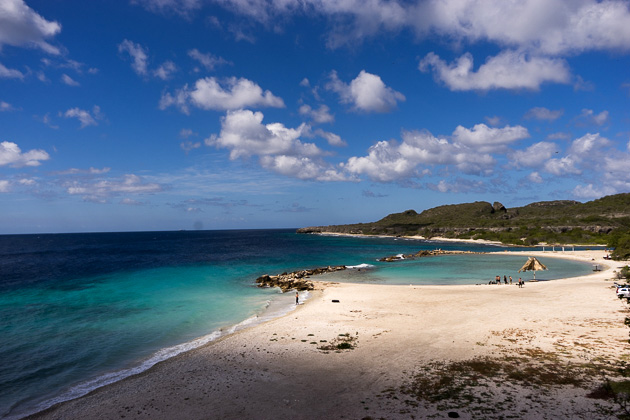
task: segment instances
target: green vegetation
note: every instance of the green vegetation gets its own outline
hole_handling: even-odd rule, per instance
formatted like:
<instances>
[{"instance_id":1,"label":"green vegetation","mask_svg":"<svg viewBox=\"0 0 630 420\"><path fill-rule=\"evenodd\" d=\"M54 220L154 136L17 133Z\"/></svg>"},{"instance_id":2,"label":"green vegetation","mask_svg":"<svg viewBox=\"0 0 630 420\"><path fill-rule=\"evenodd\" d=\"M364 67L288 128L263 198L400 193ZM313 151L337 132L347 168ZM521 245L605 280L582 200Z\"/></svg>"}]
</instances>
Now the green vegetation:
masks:
<instances>
[{"instance_id":1,"label":"green vegetation","mask_svg":"<svg viewBox=\"0 0 630 420\"><path fill-rule=\"evenodd\" d=\"M428 238L439 236L460 239L480 239L497 241L508 244L522 245L551 244L582 244L605 245L615 248L612 257L616 259L630 258L630 192L605 197L586 203L564 200L533 203L522 207L508 208L499 203L478 202L441 206L426 210L419 214L413 210L391 214L376 222L345 225L302 228L297 231L301 233L328 232L374 235L412 236L419 235Z\"/></svg>"},{"instance_id":2,"label":"green vegetation","mask_svg":"<svg viewBox=\"0 0 630 420\"><path fill-rule=\"evenodd\" d=\"M627 229L618 229L611 233L608 243L608 246L615 249L611 255L612 258L616 260L623 260L630 259L630 229L626 228Z\"/></svg>"}]
</instances>

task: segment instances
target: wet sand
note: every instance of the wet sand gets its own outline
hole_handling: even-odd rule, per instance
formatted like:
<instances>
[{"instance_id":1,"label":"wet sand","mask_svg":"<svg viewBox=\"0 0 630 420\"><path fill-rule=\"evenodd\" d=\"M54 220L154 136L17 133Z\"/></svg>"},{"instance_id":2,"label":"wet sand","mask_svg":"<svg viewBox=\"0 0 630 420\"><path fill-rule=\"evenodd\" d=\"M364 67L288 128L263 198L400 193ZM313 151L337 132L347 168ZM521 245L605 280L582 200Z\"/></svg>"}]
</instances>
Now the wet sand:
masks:
<instances>
[{"instance_id":1,"label":"wet sand","mask_svg":"<svg viewBox=\"0 0 630 420\"><path fill-rule=\"evenodd\" d=\"M615 374L609 368L628 356L628 328L623 324L629 305L616 298L612 285L613 271L626 263L603 260L604 251L544 252L545 257L575 258L595 264L605 269L588 276L544 282L527 282L522 289L515 285L397 286L318 283L319 288L306 303L284 316L241 331L161 363L144 372L33 416L38 419L215 419L286 419L447 418L450 411L463 418L499 418L512 415L516 418L612 418L617 407L613 401L585 397L605 378ZM513 379L489 376L464 399L454 393L438 400L409 391L418 380L417 372L434 373L445 364L489 357L510 364L541 366L595 366L582 371L580 384L537 384L512 374ZM352 349L330 350L325 347L347 341ZM543 253L520 252L510 254L533 256Z\"/></svg>"}]
</instances>

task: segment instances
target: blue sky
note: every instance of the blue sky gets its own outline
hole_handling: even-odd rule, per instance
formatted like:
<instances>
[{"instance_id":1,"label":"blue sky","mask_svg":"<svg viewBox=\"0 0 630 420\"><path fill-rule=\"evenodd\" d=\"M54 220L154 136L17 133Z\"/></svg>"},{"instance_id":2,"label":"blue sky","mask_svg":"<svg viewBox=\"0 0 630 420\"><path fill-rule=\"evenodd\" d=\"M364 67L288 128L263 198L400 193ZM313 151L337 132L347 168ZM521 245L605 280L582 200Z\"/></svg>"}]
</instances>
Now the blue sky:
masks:
<instances>
[{"instance_id":1,"label":"blue sky","mask_svg":"<svg viewBox=\"0 0 630 420\"><path fill-rule=\"evenodd\" d=\"M630 1L379 0L90 0L0 0L0 233L205 229L274 228L376 221L389 213L471 201L500 201L509 208L541 200L572 199L584 201L630 190Z\"/></svg>"}]
</instances>

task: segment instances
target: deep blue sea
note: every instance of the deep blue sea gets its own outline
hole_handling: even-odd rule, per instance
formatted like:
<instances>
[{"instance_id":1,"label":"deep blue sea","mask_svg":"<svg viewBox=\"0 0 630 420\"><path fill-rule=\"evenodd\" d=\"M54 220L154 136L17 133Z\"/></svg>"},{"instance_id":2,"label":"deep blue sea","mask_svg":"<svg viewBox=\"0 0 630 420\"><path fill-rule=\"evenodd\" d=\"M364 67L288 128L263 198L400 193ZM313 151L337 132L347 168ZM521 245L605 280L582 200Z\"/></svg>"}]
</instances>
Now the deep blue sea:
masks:
<instances>
[{"instance_id":1,"label":"deep blue sea","mask_svg":"<svg viewBox=\"0 0 630 420\"><path fill-rule=\"evenodd\" d=\"M376 259L390 255L414 253L422 249L453 249L489 252L514 248L386 238L363 238L296 234L293 230L250 230L246 231L205 231L15 235L0 235L0 418L17 418L45 408L55 403L82 395L95 388L145 370L160 361L213 340L221 335L294 309L294 297L290 294L282 295L277 289L258 289L254 282L259 275L331 265L349 265L352 269L326 276L326 280L395 284L486 284L497 275L519 276L518 270L527 260L526 256L472 255L449 255L392 263L381 263ZM539 258L550 270L537 273L537 278L546 280L589 274L592 270L591 265L563 260Z\"/></svg>"}]
</instances>

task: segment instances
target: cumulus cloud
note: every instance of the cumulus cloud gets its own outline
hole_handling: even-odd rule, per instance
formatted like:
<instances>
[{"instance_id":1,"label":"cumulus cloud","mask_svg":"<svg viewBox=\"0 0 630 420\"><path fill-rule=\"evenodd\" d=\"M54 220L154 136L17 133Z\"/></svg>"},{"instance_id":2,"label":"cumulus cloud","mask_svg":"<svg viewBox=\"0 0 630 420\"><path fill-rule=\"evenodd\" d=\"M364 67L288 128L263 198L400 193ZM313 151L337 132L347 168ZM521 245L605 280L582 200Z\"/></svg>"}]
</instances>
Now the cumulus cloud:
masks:
<instances>
[{"instance_id":1,"label":"cumulus cloud","mask_svg":"<svg viewBox=\"0 0 630 420\"><path fill-rule=\"evenodd\" d=\"M0 180L0 193L4 193L9 192L10 188L10 182L7 180Z\"/></svg>"},{"instance_id":2,"label":"cumulus cloud","mask_svg":"<svg viewBox=\"0 0 630 420\"><path fill-rule=\"evenodd\" d=\"M127 53L131 57L132 61L132 69L139 75L144 76L148 74L148 54L147 50L139 44L133 42L129 40L125 39L122 43L118 45L118 49L119 53Z\"/></svg>"},{"instance_id":3,"label":"cumulus cloud","mask_svg":"<svg viewBox=\"0 0 630 420\"><path fill-rule=\"evenodd\" d=\"M527 180L530 182L534 183L539 184L543 182L543 180L539 173L535 171L535 172L530 173L527 177Z\"/></svg>"},{"instance_id":4,"label":"cumulus cloud","mask_svg":"<svg viewBox=\"0 0 630 420\"><path fill-rule=\"evenodd\" d=\"M449 182L445 180L440 180L437 184L433 183L427 183L426 187L432 190L441 192L446 193L456 193L479 192L486 192L487 189L482 181L478 181L467 179L457 177L453 182Z\"/></svg>"},{"instance_id":5,"label":"cumulus cloud","mask_svg":"<svg viewBox=\"0 0 630 420\"><path fill-rule=\"evenodd\" d=\"M523 150L514 151L508 154L508 156L517 167L538 167L544 165L544 163L556 153L557 147L554 143L546 142L539 142L530 146Z\"/></svg>"},{"instance_id":6,"label":"cumulus cloud","mask_svg":"<svg viewBox=\"0 0 630 420\"><path fill-rule=\"evenodd\" d=\"M327 140L328 144L332 146L346 146L347 144L339 135L319 129L318 129L313 133Z\"/></svg>"},{"instance_id":7,"label":"cumulus cloud","mask_svg":"<svg viewBox=\"0 0 630 420\"><path fill-rule=\"evenodd\" d=\"M80 128L84 128L88 126L94 125L94 126L98 125L97 120L102 120L103 116L100 110L100 107L95 105L93 108L92 112L75 107L67 110L63 115L66 118L75 118L79 120L80 124Z\"/></svg>"},{"instance_id":8,"label":"cumulus cloud","mask_svg":"<svg viewBox=\"0 0 630 420\"><path fill-rule=\"evenodd\" d=\"M544 107L534 107L527 112L524 116L525 119L533 119L546 121L551 122L556 120L562 116L564 112L563 110L550 110Z\"/></svg>"},{"instance_id":9,"label":"cumulus cloud","mask_svg":"<svg viewBox=\"0 0 630 420\"><path fill-rule=\"evenodd\" d=\"M23 79L25 75L21 72L17 70L8 68L1 63L0 64L0 78L10 78Z\"/></svg>"},{"instance_id":10,"label":"cumulus cloud","mask_svg":"<svg viewBox=\"0 0 630 420\"><path fill-rule=\"evenodd\" d=\"M195 149L197 149L201 147L201 142L195 142L188 140L184 141L180 143L180 148L186 152L187 153Z\"/></svg>"},{"instance_id":11,"label":"cumulus cloud","mask_svg":"<svg viewBox=\"0 0 630 420\"><path fill-rule=\"evenodd\" d=\"M300 106L299 111L300 115L306 116L310 118L317 123L330 123L334 122L334 116L330 112L330 108L322 103L318 109L314 109L310 106L306 104Z\"/></svg>"},{"instance_id":12,"label":"cumulus cloud","mask_svg":"<svg viewBox=\"0 0 630 420\"><path fill-rule=\"evenodd\" d=\"M28 166L32 167L41 165L41 161L43 161L50 159L49 154L43 150L39 149L36 149L23 153L18 145L15 143L7 141L0 142L0 166L4 166L6 165L18 168Z\"/></svg>"},{"instance_id":13,"label":"cumulus cloud","mask_svg":"<svg viewBox=\"0 0 630 420\"><path fill-rule=\"evenodd\" d=\"M69 181L63 184L67 193L71 195L80 195L84 201L103 203L108 202L111 197L127 194L150 194L160 192L164 189L160 184L154 183L146 182L140 177L134 174L125 174L122 178L116 179L81 179Z\"/></svg>"},{"instance_id":14,"label":"cumulus cloud","mask_svg":"<svg viewBox=\"0 0 630 420\"><path fill-rule=\"evenodd\" d=\"M207 70L210 71L214 70L216 66L230 63L221 57L217 57L209 53L202 53L197 49L193 49L188 51L189 58L190 57L198 62Z\"/></svg>"},{"instance_id":15,"label":"cumulus cloud","mask_svg":"<svg viewBox=\"0 0 630 420\"><path fill-rule=\"evenodd\" d=\"M495 160L490 152L501 151L503 145L521 138L527 137L529 133L521 127L512 127L508 126L503 129L492 129L480 123L471 129L466 129L460 126L456 129L450 139L442 137L437 137L426 131L403 131L401 143L393 140L389 141L381 141L370 147L366 156L349 158L343 168L355 176L364 175L375 181L384 182L401 181L413 177L420 178L427 172L425 167L438 165L451 166L465 174L484 175L490 175L494 171Z\"/></svg>"},{"instance_id":16,"label":"cumulus cloud","mask_svg":"<svg viewBox=\"0 0 630 420\"><path fill-rule=\"evenodd\" d=\"M578 185L573 189L572 194L577 198L588 200L596 199L603 196L615 194L618 192L615 188L605 185L598 185L596 186L591 183L585 185Z\"/></svg>"},{"instance_id":17,"label":"cumulus cloud","mask_svg":"<svg viewBox=\"0 0 630 420\"><path fill-rule=\"evenodd\" d=\"M581 113L576 119L578 125L592 125L601 126L607 124L609 121L609 111L605 110L596 115L593 110L587 109L582 109Z\"/></svg>"},{"instance_id":18,"label":"cumulus cloud","mask_svg":"<svg viewBox=\"0 0 630 420\"><path fill-rule=\"evenodd\" d=\"M67 85L77 87L75 86L80 86L80 83L76 81L66 74L64 73L61 78L62 82Z\"/></svg>"},{"instance_id":19,"label":"cumulus cloud","mask_svg":"<svg viewBox=\"0 0 630 420\"><path fill-rule=\"evenodd\" d=\"M286 21L288 16L300 14L320 15L330 20L332 30L328 37L327 45L332 48L359 42L371 37L382 36L383 32L397 33L408 28L419 38L437 35L452 40L455 44L484 42L495 43L502 47L526 50L544 55L567 55L596 50L628 50L630 46L630 12L627 2L622 0L557 0L553 1L525 0L517 2L507 2L503 0L448 0L404 1L374 1L346 0L342 1L298 0L269 1L264 0L218 1L231 11L275 29L280 21ZM180 3L174 0L143 0L150 4L165 4Z\"/></svg>"},{"instance_id":20,"label":"cumulus cloud","mask_svg":"<svg viewBox=\"0 0 630 420\"><path fill-rule=\"evenodd\" d=\"M257 156L262 167L281 174L302 179L329 180L340 180L345 179L337 170L324 162L321 158L325 152L312 143L304 143L299 139L310 132L310 127L304 124L295 129L286 127L280 123L262 124L263 114L259 112L253 112L249 110L228 111L221 121L221 131L218 136L214 135L205 140L206 145L218 148L228 149L230 153L230 159L246 158Z\"/></svg>"},{"instance_id":21,"label":"cumulus cloud","mask_svg":"<svg viewBox=\"0 0 630 420\"><path fill-rule=\"evenodd\" d=\"M47 53L56 55L60 54L59 48L52 45L45 40L52 38L61 31L61 25L57 22L47 20L32 9L22 0L3 0L0 4L0 51L3 45L9 45L19 47L33 47L41 49Z\"/></svg>"},{"instance_id":22,"label":"cumulus cloud","mask_svg":"<svg viewBox=\"0 0 630 420\"><path fill-rule=\"evenodd\" d=\"M160 79L164 80L168 80L177 70L175 63L171 61L166 61L160 65L157 69L153 71L154 76Z\"/></svg>"},{"instance_id":23,"label":"cumulus cloud","mask_svg":"<svg viewBox=\"0 0 630 420\"><path fill-rule=\"evenodd\" d=\"M387 87L379 76L362 70L357 77L348 84L341 81L338 77L336 71L331 72L329 82L326 86L327 89L336 92L339 96L342 103L351 104L354 109L358 111L383 113L388 112L395 108L399 101L405 101L405 96L389 87Z\"/></svg>"},{"instance_id":24,"label":"cumulus cloud","mask_svg":"<svg viewBox=\"0 0 630 420\"><path fill-rule=\"evenodd\" d=\"M1 101L0 99L0 112L6 112L15 110L15 108L10 104L4 101Z\"/></svg>"},{"instance_id":25,"label":"cumulus cloud","mask_svg":"<svg viewBox=\"0 0 630 420\"><path fill-rule=\"evenodd\" d=\"M467 52L449 65L433 52L426 55L419 63L419 70L424 72L433 71L435 79L445 84L450 90L459 91L477 90L482 91L497 89L521 89L538 90L542 84L547 82L562 83L569 83L571 77L566 61L562 59L531 56L521 51L515 51L507 50L487 59L475 72L473 68L473 55Z\"/></svg>"},{"instance_id":26,"label":"cumulus cloud","mask_svg":"<svg viewBox=\"0 0 630 420\"><path fill-rule=\"evenodd\" d=\"M272 94L269 90L263 91L261 87L248 79L232 77L225 80L222 85L215 77L207 77L196 81L194 88L190 88L186 85L172 95L168 93L163 94L159 104L160 109L165 109L171 106L176 106L184 113L189 113L189 103L199 108L207 110L232 110L256 106L281 108L285 106L282 99Z\"/></svg>"},{"instance_id":27,"label":"cumulus cloud","mask_svg":"<svg viewBox=\"0 0 630 420\"><path fill-rule=\"evenodd\" d=\"M550 159L544 164L544 169L551 174L558 176L568 174L578 175L583 173L585 169L597 166L599 162L605 158L604 151L611 143L608 139L600 136L599 133L593 134L589 133L573 141L566 155L562 157Z\"/></svg>"},{"instance_id":28,"label":"cumulus cloud","mask_svg":"<svg viewBox=\"0 0 630 420\"><path fill-rule=\"evenodd\" d=\"M471 130L462 126L458 126L453 133L454 140L462 144L475 148L480 152L484 153L489 152L495 152L499 150L503 150L506 145L518 140L524 139L529 137L529 132L525 127L519 126L507 126L503 128L491 128L484 124L477 124Z\"/></svg>"}]
</instances>

